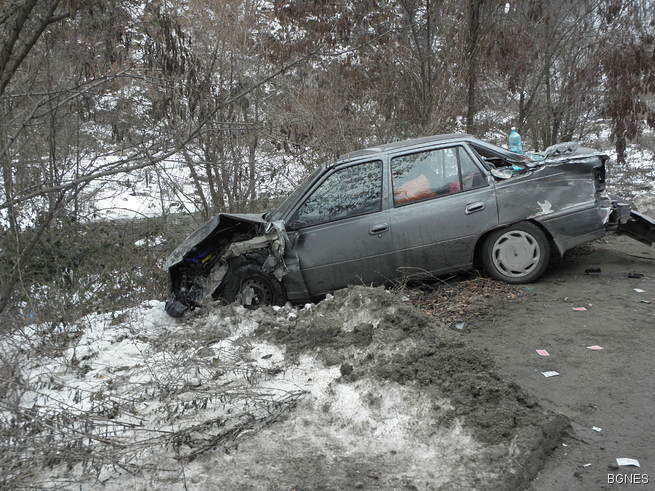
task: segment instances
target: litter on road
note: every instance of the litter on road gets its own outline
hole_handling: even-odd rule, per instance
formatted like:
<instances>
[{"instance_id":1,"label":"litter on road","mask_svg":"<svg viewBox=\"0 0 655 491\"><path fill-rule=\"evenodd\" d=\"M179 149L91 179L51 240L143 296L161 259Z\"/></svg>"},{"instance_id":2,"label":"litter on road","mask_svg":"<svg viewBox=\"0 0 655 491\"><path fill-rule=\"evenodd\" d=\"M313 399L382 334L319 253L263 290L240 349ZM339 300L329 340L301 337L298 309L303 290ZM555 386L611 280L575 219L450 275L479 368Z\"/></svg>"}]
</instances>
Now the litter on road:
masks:
<instances>
[{"instance_id":1,"label":"litter on road","mask_svg":"<svg viewBox=\"0 0 655 491\"><path fill-rule=\"evenodd\" d=\"M574 307L573 310L576 311L587 311L586 307Z\"/></svg>"},{"instance_id":2,"label":"litter on road","mask_svg":"<svg viewBox=\"0 0 655 491\"><path fill-rule=\"evenodd\" d=\"M546 357L549 356L549 352L547 350L541 349L537 349L536 352L538 355Z\"/></svg>"},{"instance_id":3,"label":"litter on road","mask_svg":"<svg viewBox=\"0 0 655 491\"><path fill-rule=\"evenodd\" d=\"M591 466L593 464L589 463L587 463L582 465L584 466L582 467L586 468Z\"/></svg>"},{"instance_id":4,"label":"litter on road","mask_svg":"<svg viewBox=\"0 0 655 491\"><path fill-rule=\"evenodd\" d=\"M602 428L596 426L592 426L591 430L598 432L602 432Z\"/></svg>"},{"instance_id":5,"label":"litter on road","mask_svg":"<svg viewBox=\"0 0 655 491\"><path fill-rule=\"evenodd\" d=\"M617 465L620 466L633 466L640 467L640 463L637 459L627 458L616 458Z\"/></svg>"},{"instance_id":6,"label":"litter on road","mask_svg":"<svg viewBox=\"0 0 655 491\"><path fill-rule=\"evenodd\" d=\"M599 350L603 350L603 347L597 345L593 345L591 346L587 346L586 348L590 350L598 351Z\"/></svg>"},{"instance_id":7,"label":"litter on road","mask_svg":"<svg viewBox=\"0 0 655 491\"><path fill-rule=\"evenodd\" d=\"M546 372L541 372L543 376L547 378L560 375L559 372L555 371L544 371Z\"/></svg>"},{"instance_id":8,"label":"litter on road","mask_svg":"<svg viewBox=\"0 0 655 491\"><path fill-rule=\"evenodd\" d=\"M634 288L634 291L638 293L645 293L645 290L637 288Z\"/></svg>"},{"instance_id":9,"label":"litter on road","mask_svg":"<svg viewBox=\"0 0 655 491\"><path fill-rule=\"evenodd\" d=\"M642 303L647 304L651 304L651 301L649 300L643 300L643 299L639 301Z\"/></svg>"},{"instance_id":10,"label":"litter on road","mask_svg":"<svg viewBox=\"0 0 655 491\"><path fill-rule=\"evenodd\" d=\"M642 273L630 273L626 276L628 276L628 278L638 279L644 277L644 274Z\"/></svg>"}]
</instances>

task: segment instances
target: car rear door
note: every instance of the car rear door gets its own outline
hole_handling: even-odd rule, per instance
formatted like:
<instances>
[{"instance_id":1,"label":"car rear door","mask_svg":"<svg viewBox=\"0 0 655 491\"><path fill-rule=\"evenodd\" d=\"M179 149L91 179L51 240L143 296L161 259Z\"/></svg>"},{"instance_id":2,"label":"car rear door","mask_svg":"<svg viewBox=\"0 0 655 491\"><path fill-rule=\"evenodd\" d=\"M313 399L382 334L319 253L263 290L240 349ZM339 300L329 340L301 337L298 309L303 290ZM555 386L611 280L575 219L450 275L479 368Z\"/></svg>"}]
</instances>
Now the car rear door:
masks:
<instances>
[{"instance_id":1,"label":"car rear door","mask_svg":"<svg viewBox=\"0 0 655 491\"><path fill-rule=\"evenodd\" d=\"M287 222L287 228L295 234L293 251L297 256L307 288L312 295L328 292L352 284L382 282L393 275L393 265L389 258L393 248L386 198L388 181L383 178L385 168L382 159L340 166L326 176L298 207Z\"/></svg>"},{"instance_id":2,"label":"car rear door","mask_svg":"<svg viewBox=\"0 0 655 491\"><path fill-rule=\"evenodd\" d=\"M393 207L390 212L390 224L393 230L393 243L396 265L406 275L440 274L448 271L468 269L472 264L476 242L482 234L498 225L498 215L493 181L466 145L450 145L394 154L390 160L390 173Z\"/></svg>"}]
</instances>

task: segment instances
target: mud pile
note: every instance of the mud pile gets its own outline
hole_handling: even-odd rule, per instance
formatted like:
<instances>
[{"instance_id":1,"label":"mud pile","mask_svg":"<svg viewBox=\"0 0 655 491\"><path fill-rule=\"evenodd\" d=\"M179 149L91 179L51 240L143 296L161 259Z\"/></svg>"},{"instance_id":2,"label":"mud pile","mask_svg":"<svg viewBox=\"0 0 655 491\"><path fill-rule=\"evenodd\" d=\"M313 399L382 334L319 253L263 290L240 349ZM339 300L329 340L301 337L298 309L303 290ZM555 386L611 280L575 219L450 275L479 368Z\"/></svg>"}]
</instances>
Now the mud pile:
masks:
<instances>
[{"instance_id":1,"label":"mud pile","mask_svg":"<svg viewBox=\"0 0 655 491\"><path fill-rule=\"evenodd\" d=\"M210 306L176 321L165 315L160 301L126 312L94 316L80 321L78 341L55 358L33 355L24 376L35 382L34 391L22 398L29 407L37 405L48 414L78 415L76 419L48 440L58 454L83 427L99 438L80 441L83 449L65 462L44 465L32 457L35 483L49 482L53 488L140 489L516 489L532 478L566 426L566 421L538 407L520 388L499 378L487 353L469 347L460 335L384 289L357 287L342 290L317 305L270 307L252 311L236 306ZM96 472L89 475L87 455L93 455Z\"/></svg>"},{"instance_id":2,"label":"mud pile","mask_svg":"<svg viewBox=\"0 0 655 491\"><path fill-rule=\"evenodd\" d=\"M355 287L339 291L316 306L306 306L284 326L261 323L256 333L274 343L286 345L288 357L296 358L302 354L313 354L328 366L340 365L340 383L353 383L362 379L389 381L415 389L436 401L448 401L447 405L436 404L426 416L439 425L461 424L480 442L492 448L491 452L481 452L480 456L506 468L502 480L508 485L519 485L532 478L538 469L543 456L551 451L568 424L566 419L543 409L520 387L501 378L495 370L495 363L487 352L468 346L460 334L448 328L433 317L425 315L398 297L381 288Z\"/></svg>"}]
</instances>

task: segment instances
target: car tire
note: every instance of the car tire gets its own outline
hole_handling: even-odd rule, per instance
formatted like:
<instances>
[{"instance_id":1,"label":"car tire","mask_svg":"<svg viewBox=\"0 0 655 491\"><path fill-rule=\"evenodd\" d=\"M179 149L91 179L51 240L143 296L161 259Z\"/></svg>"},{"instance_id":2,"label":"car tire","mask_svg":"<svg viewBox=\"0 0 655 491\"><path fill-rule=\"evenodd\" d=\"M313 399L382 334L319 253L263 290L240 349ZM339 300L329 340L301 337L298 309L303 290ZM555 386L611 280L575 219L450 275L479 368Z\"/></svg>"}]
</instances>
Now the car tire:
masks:
<instances>
[{"instance_id":1,"label":"car tire","mask_svg":"<svg viewBox=\"0 0 655 491\"><path fill-rule=\"evenodd\" d=\"M250 262L242 265L231 266L225 278L223 286L218 294L219 298L228 303L237 302L249 309L255 309L263 305L283 305L286 301L286 295L283 285L274 276L262 272L261 266L255 262Z\"/></svg>"},{"instance_id":2,"label":"car tire","mask_svg":"<svg viewBox=\"0 0 655 491\"><path fill-rule=\"evenodd\" d=\"M526 222L521 222L516 224L494 231L485 238L482 247L482 263L485 273L492 278L511 284L518 284L534 282L544 273L548 265L550 257L550 243L543 231L536 225Z\"/></svg>"},{"instance_id":3,"label":"car tire","mask_svg":"<svg viewBox=\"0 0 655 491\"><path fill-rule=\"evenodd\" d=\"M174 318L181 318L184 314L189 308L189 307L178 300L174 296L170 296L167 300L165 304L165 310L168 315Z\"/></svg>"}]
</instances>

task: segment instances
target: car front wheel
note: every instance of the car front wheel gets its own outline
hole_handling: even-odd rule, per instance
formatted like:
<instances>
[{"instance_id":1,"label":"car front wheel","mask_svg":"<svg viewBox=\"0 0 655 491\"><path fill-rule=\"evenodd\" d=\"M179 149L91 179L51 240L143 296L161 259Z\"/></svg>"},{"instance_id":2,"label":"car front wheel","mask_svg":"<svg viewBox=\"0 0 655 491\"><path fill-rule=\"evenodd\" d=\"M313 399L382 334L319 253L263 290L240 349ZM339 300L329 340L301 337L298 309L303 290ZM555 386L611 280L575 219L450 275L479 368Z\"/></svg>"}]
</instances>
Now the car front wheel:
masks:
<instances>
[{"instance_id":1,"label":"car front wheel","mask_svg":"<svg viewBox=\"0 0 655 491\"><path fill-rule=\"evenodd\" d=\"M546 270L550 256L550 244L542 230L534 224L523 222L492 232L483 242L482 259L485 272L493 278L509 283L519 284L532 282L538 279Z\"/></svg>"},{"instance_id":2,"label":"car front wheel","mask_svg":"<svg viewBox=\"0 0 655 491\"><path fill-rule=\"evenodd\" d=\"M283 305L286 301L286 296L283 285L272 275L263 273L259 264L253 262L244 264L229 271L224 282L224 286L218 296L228 303L236 301L248 309L255 309L264 305Z\"/></svg>"}]
</instances>

